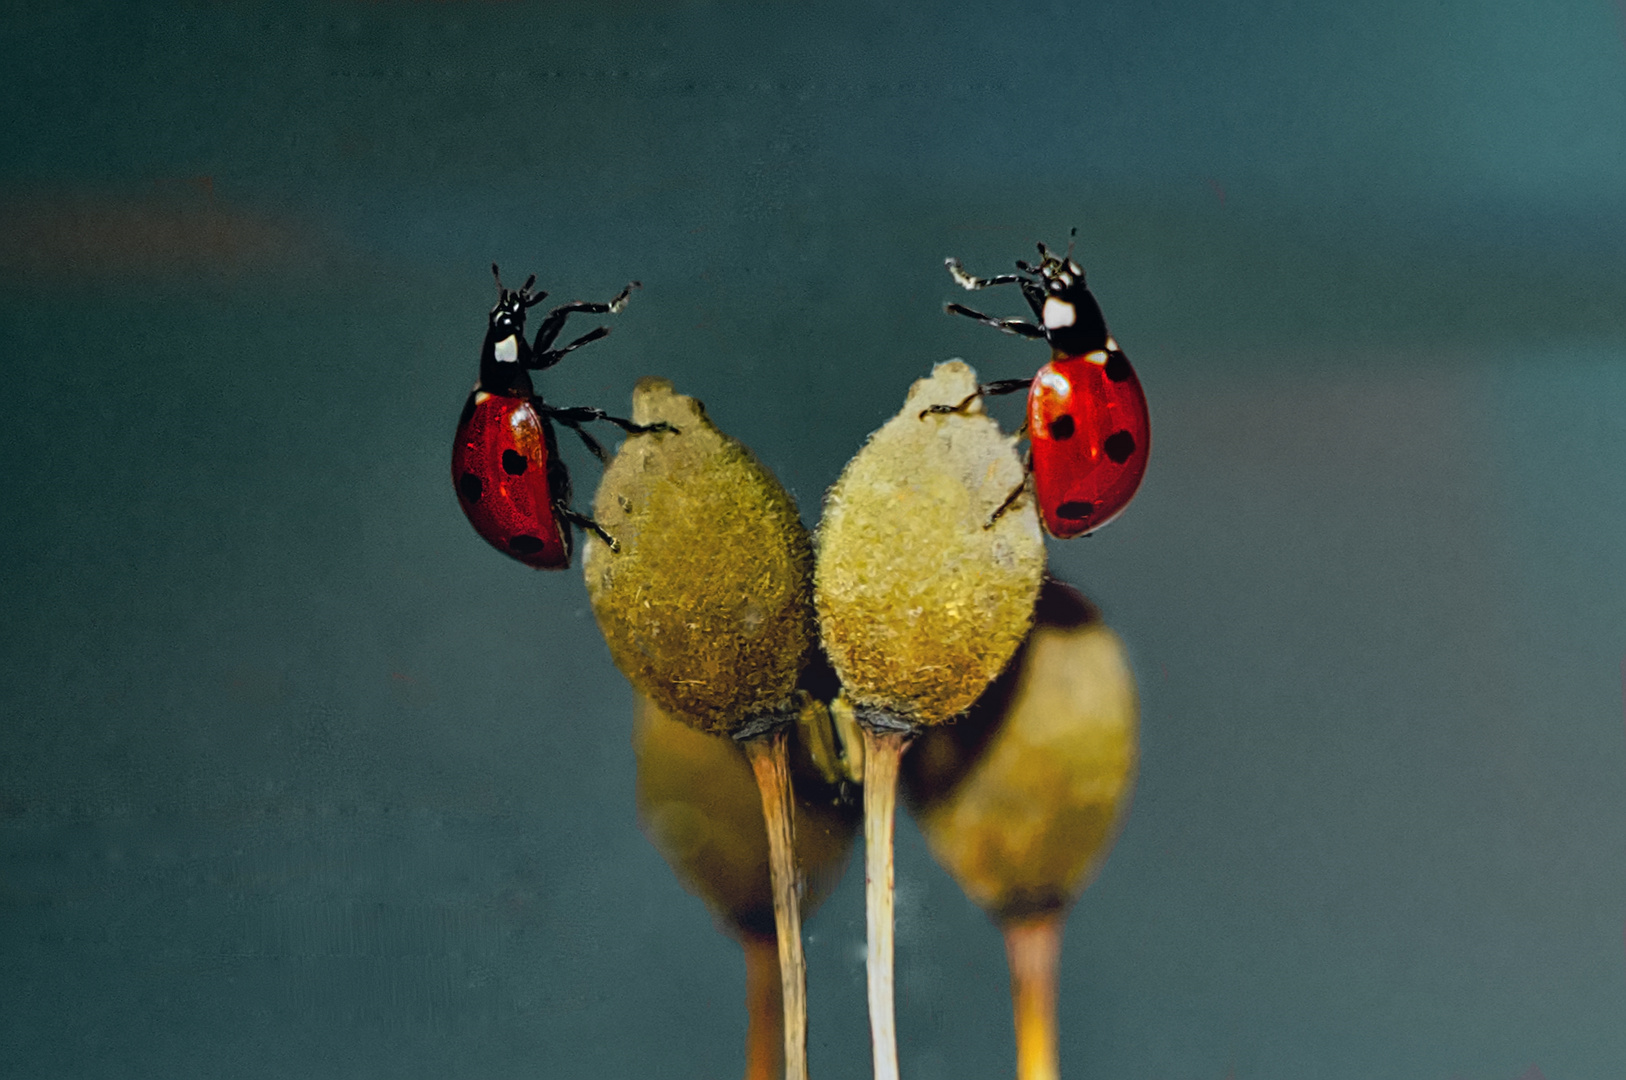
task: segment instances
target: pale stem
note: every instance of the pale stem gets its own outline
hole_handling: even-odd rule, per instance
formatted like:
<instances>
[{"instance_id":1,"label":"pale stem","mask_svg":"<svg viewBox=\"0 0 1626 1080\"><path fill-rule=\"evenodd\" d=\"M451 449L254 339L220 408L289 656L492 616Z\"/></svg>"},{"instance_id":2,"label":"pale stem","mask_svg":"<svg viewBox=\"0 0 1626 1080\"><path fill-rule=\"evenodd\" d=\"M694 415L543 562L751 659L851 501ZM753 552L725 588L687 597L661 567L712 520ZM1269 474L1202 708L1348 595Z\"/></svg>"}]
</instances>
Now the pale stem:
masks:
<instances>
[{"instance_id":1,"label":"pale stem","mask_svg":"<svg viewBox=\"0 0 1626 1080\"><path fill-rule=\"evenodd\" d=\"M1056 1026L1058 970L1065 911L1055 911L1043 915L1005 922L1003 929L1010 972L1017 1055L1017 1080L1059 1080L1059 1061Z\"/></svg>"},{"instance_id":2,"label":"pale stem","mask_svg":"<svg viewBox=\"0 0 1626 1080\"><path fill-rule=\"evenodd\" d=\"M806 974L800 923L799 893L792 840L793 814L787 743L788 729L782 725L777 730L743 741L761 794L769 846L770 876L773 895L783 1007L786 1080L807 1080L806 1039Z\"/></svg>"},{"instance_id":3,"label":"pale stem","mask_svg":"<svg viewBox=\"0 0 1626 1080\"><path fill-rule=\"evenodd\" d=\"M745 1047L745 1080L780 1080L784 1054L783 1029L783 998L776 940L766 935L745 934L740 938L745 957L748 1024Z\"/></svg>"},{"instance_id":4,"label":"pale stem","mask_svg":"<svg viewBox=\"0 0 1626 1080\"><path fill-rule=\"evenodd\" d=\"M875 1080L898 1080L894 995L894 823L899 763L912 735L908 732L876 731L864 726L864 794L868 996Z\"/></svg>"}]
</instances>

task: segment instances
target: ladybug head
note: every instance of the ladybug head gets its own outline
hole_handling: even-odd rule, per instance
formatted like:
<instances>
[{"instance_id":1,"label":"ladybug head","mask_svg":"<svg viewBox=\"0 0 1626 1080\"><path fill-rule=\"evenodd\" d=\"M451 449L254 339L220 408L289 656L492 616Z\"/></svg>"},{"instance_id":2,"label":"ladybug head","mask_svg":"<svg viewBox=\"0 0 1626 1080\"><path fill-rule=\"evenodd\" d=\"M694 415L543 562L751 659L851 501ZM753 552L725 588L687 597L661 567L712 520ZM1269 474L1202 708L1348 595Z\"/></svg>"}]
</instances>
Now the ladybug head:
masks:
<instances>
[{"instance_id":1,"label":"ladybug head","mask_svg":"<svg viewBox=\"0 0 1626 1080\"><path fill-rule=\"evenodd\" d=\"M1055 351L1068 355L1079 355L1108 347L1109 336L1098 304L1086 284L1084 270L1072 257L1073 244L1071 240L1064 256L1054 253L1041 241L1037 246L1042 260L1036 265L1020 260L1016 264L1019 270L1038 279L1024 283L1024 290L1040 318L1048 341Z\"/></svg>"},{"instance_id":2,"label":"ladybug head","mask_svg":"<svg viewBox=\"0 0 1626 1080\"><path fill-rule=\"evenodd\" d=\"M1085 275L1083 268L1072 258L1073 243L1069 243L1068 251L1062 256L1052 251L1041 241L1036 245L1042 259L1037 265L1021 260L1016 261L1018 268L1026 273L1037 277L1047 294L1061 295L1071 290L1084 289Z\"/></svg>"},{"instance_id":3,"label":"ladybug head","mask_svg":"<svg viewBox=\"0 0 1626 1080\"><path fill-rule=\"evenodd\" d=\"M501 340L523 333L526 310L546 297L546 292L531 293L535 280L533 273L519 290L509 290L502 285L497 265L493 263L492 269L498 292L498 300L490 314L490 336L495 340Z\"/></svg>"}]
</instances>

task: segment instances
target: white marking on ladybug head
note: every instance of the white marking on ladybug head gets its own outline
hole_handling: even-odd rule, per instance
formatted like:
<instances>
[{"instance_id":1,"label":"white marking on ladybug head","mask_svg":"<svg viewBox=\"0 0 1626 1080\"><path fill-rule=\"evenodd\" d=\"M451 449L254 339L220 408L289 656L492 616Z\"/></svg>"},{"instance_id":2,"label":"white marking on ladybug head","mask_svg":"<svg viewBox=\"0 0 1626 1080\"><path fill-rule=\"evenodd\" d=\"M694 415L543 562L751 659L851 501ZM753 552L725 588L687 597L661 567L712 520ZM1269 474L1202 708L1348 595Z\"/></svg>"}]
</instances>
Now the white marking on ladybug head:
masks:
<instances>
[{"instance_id":1,"label":"white marking on ladybug head","mask_svg":"<svg viewBox=\"0 0 1626 1080\"><path fill-rule=\"evenodd\" d=\"M517 342L515 336L511 335L495 343L494 348L494 357L497 362L506 363L512 363L517 362Z\"/></svg>"},{"instance_id":2,"label":"white marking on ladybug head","mask_svg":"<svg viewBox=\"0 0 1626 1080\"><path fill-rule=\"evenodd\" d=\"M1115 352L1120 351L1120 347L1113 337L1109 336L1106 340L1105 345L1107 352Z\"/></svg>"},{"instance_id":3,"label":"white marking on ladybug head","mask_svg":"<svg viewBox=\"0 0 1626 1080\"><path fill-rule=\"evenodd\" d=\"M1103 350L1095 350L1085 354L1084 359L1094 364L1104 366L1108 360L1108 353Z\"/></svg>"},{"instance_id":4,"label":"white marking on ladybug head","mask_svg":"<svg viewBox=\"0 0 1626 1080\"><path fill-rule=\"evenodd\" d=\"M1042 310L1044 326L1048 331L1073 325L1076 320L1076 310L1073 304L1053 296L1046 299Z\"/></svg>"}]
</instances>

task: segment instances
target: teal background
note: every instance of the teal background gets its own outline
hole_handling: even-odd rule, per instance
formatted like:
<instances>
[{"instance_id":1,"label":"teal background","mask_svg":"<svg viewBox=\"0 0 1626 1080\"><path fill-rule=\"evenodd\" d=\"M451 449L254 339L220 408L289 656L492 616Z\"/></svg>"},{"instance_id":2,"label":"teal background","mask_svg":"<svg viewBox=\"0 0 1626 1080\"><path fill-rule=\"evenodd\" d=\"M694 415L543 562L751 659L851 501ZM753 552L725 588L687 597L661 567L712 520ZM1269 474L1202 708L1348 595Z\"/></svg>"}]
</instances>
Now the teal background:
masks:
<instances>
[{"instance_id":1,"label":"teal background","mask_svg":"<svg viewBox=\"0 0 1626 1080\"><path fill-rule=\"evenodd\" d=\"M1626 9L1607 2L1121 2L1082 4L371 3L6 5L0 45L0 461L0 1074L21 1077L721 1077L741 1069L743 964L639 834L632 807L629 692L595 630L578 573L535 574L482 544L460 515L446 474L452 427L473 375L496 261L567 300L645 282L611 336L544 377L550 400L622 408L637 376L668 375L778 472L814 522L823 489L933 362L962 355L990 379L1031 372L1043 350L943 315L949 253L986 274L1079 227L1079 257L1149 393L1156 437L1145 487L1129 513L1094 538L1051 545L1055 571L1092 594L1131 646L1143 692L1144 752L1136 803L1114 854L1069 923L1060 1007L1068 1077L1499 1080L1619 1076L1626 1060L1626 744L1621 687L1626 615ZM1012 1044L1000 939L899 826L899 1032L909 1080L1011 1074ZM859 871L809 924L813 1072L823 1080L868 1075ZM583 503L597 467L574 455Z\"/></svg>"}]
</instances>

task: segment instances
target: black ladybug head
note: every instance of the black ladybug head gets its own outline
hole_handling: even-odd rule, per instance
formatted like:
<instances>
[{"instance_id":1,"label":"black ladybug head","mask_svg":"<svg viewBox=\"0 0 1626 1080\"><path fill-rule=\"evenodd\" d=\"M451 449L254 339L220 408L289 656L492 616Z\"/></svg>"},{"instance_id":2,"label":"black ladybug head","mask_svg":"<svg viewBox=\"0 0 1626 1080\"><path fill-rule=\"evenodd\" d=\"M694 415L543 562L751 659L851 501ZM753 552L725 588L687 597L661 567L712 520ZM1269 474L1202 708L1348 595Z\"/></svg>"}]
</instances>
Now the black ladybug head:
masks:
<instances>
[{"instance_id":1,"label":"black ladybug head","mask_svg":"<svg viewBox=\"0 0 1626 1080\"><path fill-rule=\"evenodd\" d=\"M536 277L530 276L519 290L509 290L502 285L497 266L493 264L492 269L498 292L498 301L490 312L488 329L481 351L479 388L488 392L516 396L529 396L532 392L532 385L526 369L529 364L530 351L524 340L524 326L527 309L544 299L546 293L531 293Z\"/></svg>"},{"instance_id":2,"label":"black ladybug head","mask_svg":"<svg viewBox=\"0 0 1626 1080\"><path fill-rule=\"evenodd\" d=\"M526 310L546 297L546 292L531 293L535 280L533 273L519 290L509 290L502 285L497 265L493 262L492 269L498 292L498 300L490 314L489 336L493 342L523 334Z\"/></svg>"},{"instance_id":3,"label":"black ladybug head","mask_svg":"<svg viewBox=\"0 0 1626 1080\"><path fill-rule=\"evenodd\" d=\"M1079 355L1108 348L1109 335L1099 305L1086 285L1084 270L1072 257L1072 243L1064 255L1055 254L1041 241L1037 246L1042 259L1037 265L1019 260L1016 264L1019 270L1038 280L1024 283L1024 291L1040 319L1046 338L1056 352L1066 355Z\"/></svg>"}]
</instances>

